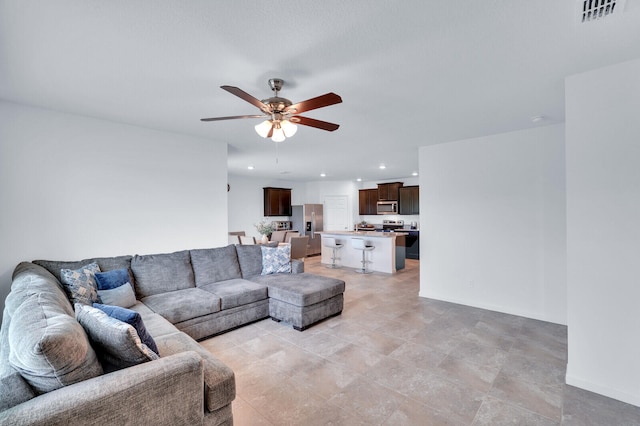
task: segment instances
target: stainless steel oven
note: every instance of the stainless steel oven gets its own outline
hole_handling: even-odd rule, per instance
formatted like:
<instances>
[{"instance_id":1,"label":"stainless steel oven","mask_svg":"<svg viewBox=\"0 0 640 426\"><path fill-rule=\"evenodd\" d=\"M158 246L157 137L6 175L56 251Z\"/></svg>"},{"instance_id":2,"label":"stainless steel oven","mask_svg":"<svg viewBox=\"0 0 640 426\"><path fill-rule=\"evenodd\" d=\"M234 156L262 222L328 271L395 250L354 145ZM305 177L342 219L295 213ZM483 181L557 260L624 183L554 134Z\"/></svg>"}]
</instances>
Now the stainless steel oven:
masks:
<instances>
[{"instance_id":1,"label":"stainless steel oven","mask_svg":"<svg viewBox=\"0 0 640 426\"><path fill-rule=\"evenodd\" d=\"M377 214L398 214L398 205L397 201L378 201L377 204Z\"/></svg>"}]
</instances>

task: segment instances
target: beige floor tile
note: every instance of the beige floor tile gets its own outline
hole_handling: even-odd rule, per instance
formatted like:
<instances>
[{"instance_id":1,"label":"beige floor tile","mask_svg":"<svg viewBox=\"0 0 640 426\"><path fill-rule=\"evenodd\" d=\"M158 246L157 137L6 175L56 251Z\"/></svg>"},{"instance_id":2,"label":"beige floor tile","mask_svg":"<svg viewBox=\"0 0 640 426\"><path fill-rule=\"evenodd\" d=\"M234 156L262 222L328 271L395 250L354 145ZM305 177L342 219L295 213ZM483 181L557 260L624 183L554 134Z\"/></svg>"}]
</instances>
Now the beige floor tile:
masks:
<instances>
[{"instance_id":1,"label":"beige floor tile","mask_svg":"<svg viewBox=\"0 0 640 426\"><path fill-rule=\"evenodd\" d=\"M336 405L346 410L356 413L359 417L363 418L372 424L381 424L395 412L404 402L405 398L370 380L360 377L349 385L344 389L329 400L331 404Z\"/></svg>"},{"instance_id":2,"label":"beige floor tile","mask_svg":"<svg viewBox=\"0 0 640 426\"><path fill-rule=\"evenodd\" d=\"M514 378L504 374L499 374L495 381L493 388L490 393L493 396L512 403L518 406L542 415L560 423L562 416L563 385L542 385L514 379Z\"/></svg>"},{"instance_id":3,"label":"beige floor tile","mask_svg":"<svg viewBox=\"0 0 640 426\"><path fill-rule=\"evenodd\" d=\"M303 388L322 397L327 400L334 396L359 377L352 369L333 363L327 360L323 360L318 363L303 369L291 377L291 381Z\"/></svg>"},{"instance_id":4,"label":"beige floor tile","mask_svg":"<svg viewBox=\"0 0 640 426\"><path fill-rule=\"evenodd\" d=\"M318 257L305 259L305 271L346 280L344 313L299 332L287 325L266 319L201 342L204 347L232 368L236 376L237 398L233 405L235 425L456 425L601 425L640 426L640 408L562 384L566 372L567 328L560 325L419 297L419 261L408 261L406 269L394 275L376 273L364 276L347 269L330 270L321 265Z\"/></svg>"},{"instance_id":5,"label":"beige floor tile","mask_svg":"<svg viewBox=\"0 0 640 426\"><path fill-rule=\"evenodd\" d=\"M543 426L555 426L561 424L559 423L540 415L500 400L489 397L481 406L473 422L473 426L505 426L520 425Z\"/></svg>"},{"instance_id":6,"label":"beige floor tile","mask_svg":"<svg viewBox=\"0 0 640 426\"><path fill-rule=\"evenodd\" d=\"M386 426L414 426L418 425L439 426L463 426L468 423L461 423L445 415L434 409L411 400L407 400L404 404L391 415L383 424Z\"/></svg>"},{"instance_id":7,"label":"beige floor tile","mask_svg":"<svg viewBox=\"0 0 640 426\"><path fill-rule=\"evenodd\" d=\"M499 374L500 368L495 366L476 364L452 356L448 356L438 365L437 374L446 378L462 386L467 386L472 388L481 392L489 392L493 385L494 381Z\"/></svg>"},{"instance_id":8,"label":"beige floor tile","mask_svg":"<svg viewBox=\"0 0 640 426\"><path fill-rule=\"evenodd\" d=\"M237 397L232 405L234 426L276 426L267 420L256 410L249 404L241 398Z\"/></svg>"}]
</instances>

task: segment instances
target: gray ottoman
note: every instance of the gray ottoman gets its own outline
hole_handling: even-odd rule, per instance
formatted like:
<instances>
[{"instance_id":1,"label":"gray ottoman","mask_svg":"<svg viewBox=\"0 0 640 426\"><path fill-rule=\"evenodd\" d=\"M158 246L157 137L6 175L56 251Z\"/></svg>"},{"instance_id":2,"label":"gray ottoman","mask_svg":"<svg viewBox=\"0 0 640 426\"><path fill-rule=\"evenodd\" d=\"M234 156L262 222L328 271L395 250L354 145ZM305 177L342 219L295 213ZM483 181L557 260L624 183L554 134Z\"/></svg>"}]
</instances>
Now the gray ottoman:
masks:
<instances>
[{"instance_id":1,"label":"gray ottoman","mask_svg":"<svg viewBox=\"0 0 640 426\"><path fill-rule=\"evenodd\" d=\"M292 325L294 329L301 331L322 320L340 314L343 308L343 295L345 288L345 282L337 279L306 273L299 274L287 274L267 275L251 278L251 280L268 286L269 306L269 314L274 321L283 321Z\"/></svg>"}]
</instances>

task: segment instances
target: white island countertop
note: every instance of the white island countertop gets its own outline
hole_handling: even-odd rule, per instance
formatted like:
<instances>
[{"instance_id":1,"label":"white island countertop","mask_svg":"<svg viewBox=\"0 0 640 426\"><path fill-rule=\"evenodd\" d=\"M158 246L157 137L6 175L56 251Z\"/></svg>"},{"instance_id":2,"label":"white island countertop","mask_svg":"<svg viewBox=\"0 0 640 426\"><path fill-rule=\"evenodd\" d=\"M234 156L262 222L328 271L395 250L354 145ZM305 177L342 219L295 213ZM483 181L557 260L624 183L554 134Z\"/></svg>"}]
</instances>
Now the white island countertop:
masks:
<instances>
[{"instance_id":1,"label":"white island countertop","mask_svg":"<svg viewBox=\"0 0 640 426\"><path fill-rule=\"evenodd\" d=\"M337 236L341 235L350 236L363 237L363 236L368 238L372 237L381 238L394 238L398 236L405 236L409 234L405 232L392 232L370 231L326 231L324 232L317 232L318 234L330 236Z\"/></svg>"},{"instance_id":2,"label":"white island countertop","mask_svg":"<svg viewBox=\"0 0 640 426\"><path fill-rule=\"evenodd\" d=\"M340 263L344 266L358 269L361 268L362 251L353 248L351 241L354 238L361 238L367 240L369 244L375 246L375 249L367 253L367 257L371 262L368 267L374 271L388 273L394 273L398 270L404 268L405 260L405 249L404 237L409 234L402 232L351 231L350 231L326 231L317 233L324 237L331 237L335 238L337 242L343 244L343 247L338 251L337 256L341 259ZM332 249L324 246L323 243L321 253L322 255L321 262L325 264L331 264Z\"/></svg>"}]
</instances>

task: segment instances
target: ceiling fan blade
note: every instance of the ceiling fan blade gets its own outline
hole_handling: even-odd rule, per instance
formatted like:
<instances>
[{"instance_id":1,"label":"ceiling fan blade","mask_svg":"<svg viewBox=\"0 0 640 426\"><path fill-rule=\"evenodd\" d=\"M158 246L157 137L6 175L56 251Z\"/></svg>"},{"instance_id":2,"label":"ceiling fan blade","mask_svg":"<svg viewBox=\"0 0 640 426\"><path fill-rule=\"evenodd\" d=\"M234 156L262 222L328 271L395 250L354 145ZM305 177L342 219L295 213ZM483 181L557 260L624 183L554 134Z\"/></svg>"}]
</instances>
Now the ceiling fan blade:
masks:
<instances>
[{"instance_id":1,"label":"ceiling fan blade","mask_svg":"<svg viewBox=\"0 0 640 426\"><path fill-rule=\"evenodd\" d=\"M296 103L286 109L296 114L336 104L343 102L340 96L332 92L320 96Z\"/></svg>"},{"instance_id":2,"label":"ceiling fan blade","mask_svg":"<svg viewBox=\"0 0 640 426\"><path fill-rule=\"evenodd\" d=\"M221 88L238 97L252 104L261 110L266 111L264 110L269 110L268 106L256 98L249 94L238 88L233 86L223 85Z\"/></svg>"},{"instance_id":3,"label":"ceiling fan blade","mask_svg":"<svg viewBox=\"0 0 640 426\"><path fill-rule=\"evenodd\" d=\"M336 124L311 118L300 116L294 116L290 118L290 121L296 124L304 125L324 130L329 131L334 131L338 129L340 125Z\"/></svg>"},{"instance_id":4,"label":"ceiling fan blade","mask_svg":"<svg viewBox=\"0 0 640 426\"><path fill-rule=\"evenodd\" d=\"M230 116L222 117L206 118L202 118L201 121L218 121L235 119L254 118L268 118L267 116L263 115L244 115L240 116Z\"/></svg>"}]
</instances>

